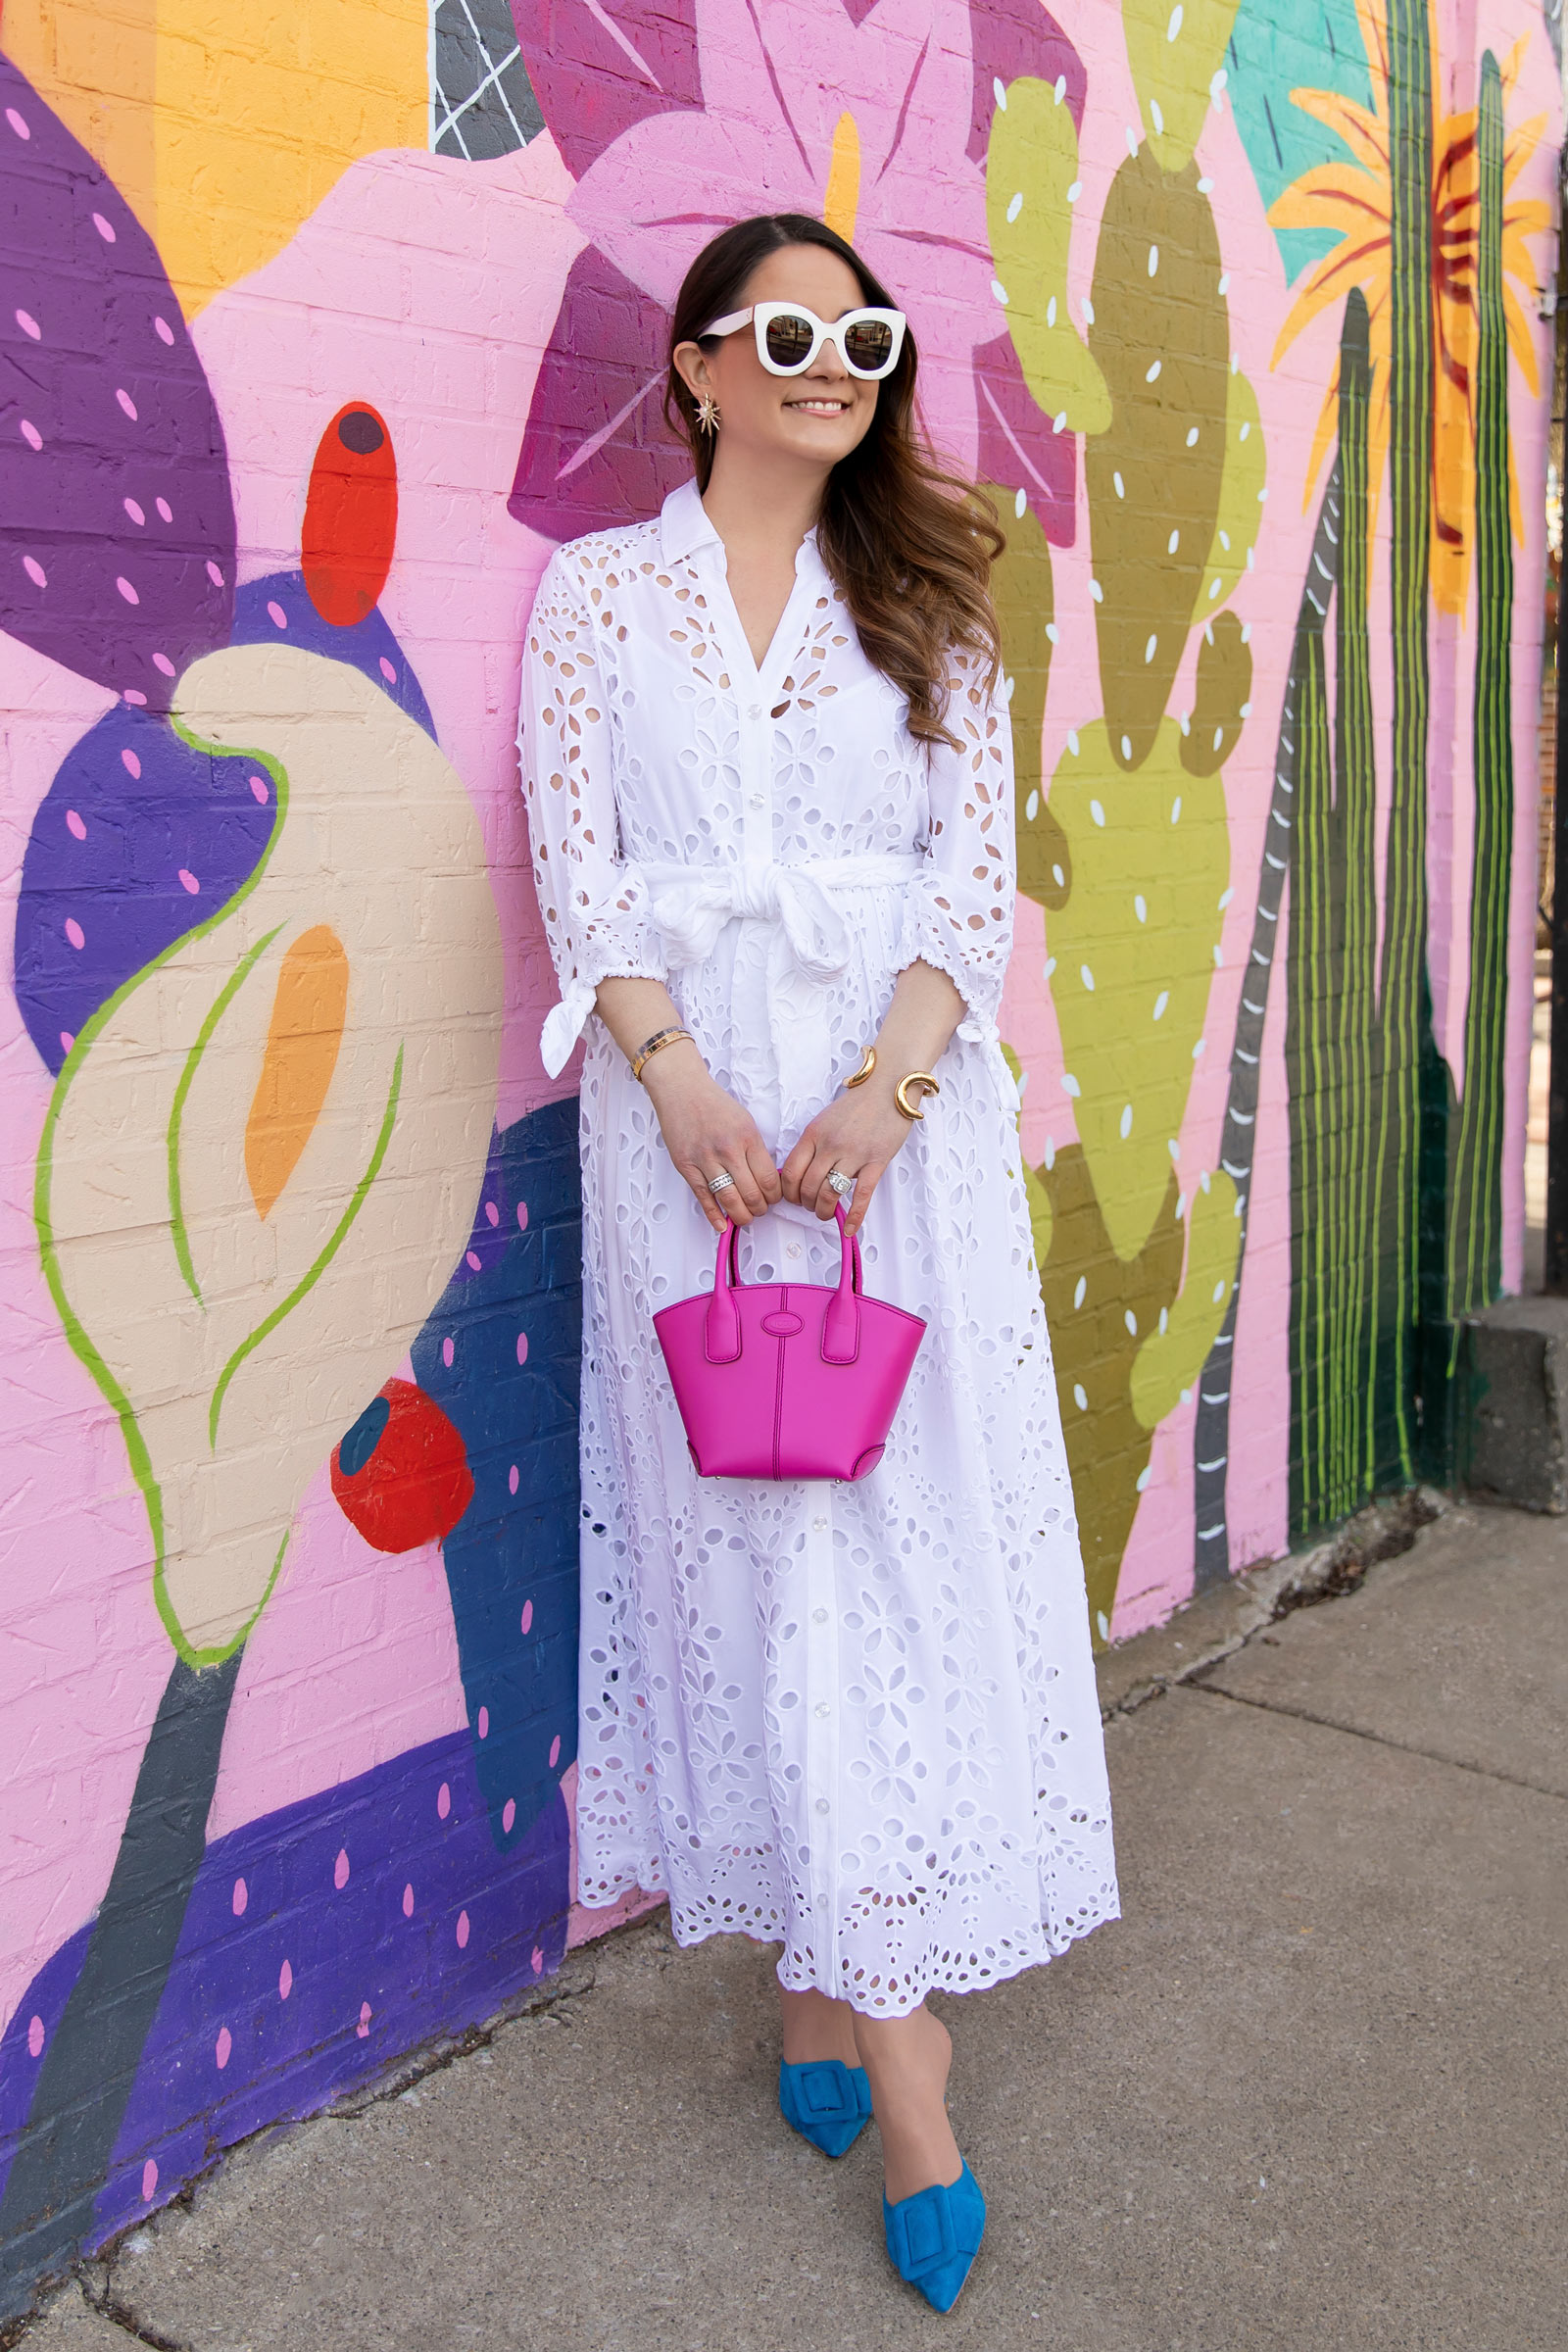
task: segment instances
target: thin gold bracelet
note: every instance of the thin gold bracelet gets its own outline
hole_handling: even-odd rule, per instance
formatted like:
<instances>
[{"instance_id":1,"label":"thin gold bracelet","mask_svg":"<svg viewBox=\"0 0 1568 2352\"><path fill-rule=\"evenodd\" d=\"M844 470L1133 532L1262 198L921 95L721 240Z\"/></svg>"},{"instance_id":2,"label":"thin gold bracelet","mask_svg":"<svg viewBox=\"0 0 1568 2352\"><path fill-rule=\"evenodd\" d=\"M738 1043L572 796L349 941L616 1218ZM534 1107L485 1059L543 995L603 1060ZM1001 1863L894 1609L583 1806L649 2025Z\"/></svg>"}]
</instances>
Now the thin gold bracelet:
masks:
<instances>
[{"instance_id":1,"label":"thin gold bracelet","mask_svg":"<svg viewBox=\"0 0 1568 2352\"><path fill-rule=\"evenodd\" d=\"M920 1086L923 1094L940 1095L940 1084L930 1072L914 1071L901 1079L895 1089L895 1103L906 1118L915 1122L923 1120L923 1109L910 1103L906 1091L913 1086Z\"/></svg>"},{"instance_id":2,"label":"thin gold bracelet","mask_svg":"<svg viewBox=\"0 0 1568 2352\"><path fill-rule=\"evenodd\" d=\"M671 1026L653 1034L631 1058L630 1068L633 1079L640 1079L646 1061L669 1045L681 1041L696 1042L691 1032L686 1028Z\"/></svg>"}]
</instances>

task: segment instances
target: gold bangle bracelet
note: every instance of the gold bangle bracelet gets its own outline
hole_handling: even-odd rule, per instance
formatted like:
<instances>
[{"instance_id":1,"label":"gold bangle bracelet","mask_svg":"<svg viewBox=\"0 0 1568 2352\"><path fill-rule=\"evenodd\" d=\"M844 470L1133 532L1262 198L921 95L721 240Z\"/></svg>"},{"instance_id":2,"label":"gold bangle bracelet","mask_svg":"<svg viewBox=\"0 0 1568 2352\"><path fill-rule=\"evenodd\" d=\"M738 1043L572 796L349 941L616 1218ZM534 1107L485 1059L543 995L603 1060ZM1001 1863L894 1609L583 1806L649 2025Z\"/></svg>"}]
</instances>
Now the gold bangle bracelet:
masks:
<instances>
[{"instance_id":1,"label":"gold bangle bracelet","mask_svg":"<svg viewBox=\"0 0 1568 2352\"><path fill-rule=\"evenodd\" d=\"M923 1109L907 1101L906 1090L917 1085L932 1095L940 1095L940 1084L930 1072L915 1071L907 1074L897 1083L894 1097L897 1106L906 1118L917 1122L923 1120Z\"/></svg>"},{"instance_id":2,"label":"gold bangle bracelet","mask_svg":"<svg viewBox=\"0 0 1568 2352\"><path fill-rule=\"evenodd\" d=\"M682 1041L695 1042L691 1032L682 1027L668 1027L652 1035L631 1058L630 1066L633 1079L640 1079L643 1068L650 1057L669 1045Z\"/></svg>"},{"instance_id":3,"label":"gold bangle bracelet","mask_svg":"<svg viewBox=\"0 0 1568 2352\"><path fill-rule=\"evenodd\" d=\"M875 1047L869 1045L864 1048L862 1060L858 1069L844 1082L846 1089L854 1088L861 1085L869 1079L877 1066L877 1055Z\"/></svg>"}]
</instances>

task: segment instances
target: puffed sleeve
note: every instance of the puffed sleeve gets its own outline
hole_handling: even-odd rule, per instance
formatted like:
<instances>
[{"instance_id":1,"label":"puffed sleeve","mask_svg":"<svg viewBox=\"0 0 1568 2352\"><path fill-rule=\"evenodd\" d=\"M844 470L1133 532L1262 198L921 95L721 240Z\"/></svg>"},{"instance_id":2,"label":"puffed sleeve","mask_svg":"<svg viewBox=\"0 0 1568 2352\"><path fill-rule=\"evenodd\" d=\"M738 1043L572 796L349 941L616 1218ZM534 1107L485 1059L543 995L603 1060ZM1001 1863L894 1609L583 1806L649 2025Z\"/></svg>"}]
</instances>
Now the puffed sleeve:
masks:
<instances>
[{"instance_id":1,"label":"puffed sleeve","mask_svg":"<svg viewBox=\"0 0 1568 2352\"><path fill-rule=\"evenodd\" d=\"M907 891L901 964L922 960L948 973L968 1006L956 1035L983 1048L1004 1105L1016 1107L1016 1088L1002 1052L997 1022L1012 941L1016 876L1012 744L1007 708L1000 687L987 691L983 659L966 649L956 649L950 662L946 724L958 740L956 748L939 742L929 745L929 812L924 863Z\"/></svg>"},{"instance_id":2,"label":"puffed sleeve","mask_svg":"<svg viewBox=\"0 0 1568 2352\"><path fill-rule=\"evenodd\" d=\"M538 899L562 995L542 1025L541 1055L547 1073L554 1078L564 1067L594 1005L597 985L610 976L666 979L667 967L660 934L649 918L647 887L641 873L621 854L612 763L612 735L591 597L568 550L555 555L540 583L525 638L518 743Z\"/></svg>"}]
</instances>

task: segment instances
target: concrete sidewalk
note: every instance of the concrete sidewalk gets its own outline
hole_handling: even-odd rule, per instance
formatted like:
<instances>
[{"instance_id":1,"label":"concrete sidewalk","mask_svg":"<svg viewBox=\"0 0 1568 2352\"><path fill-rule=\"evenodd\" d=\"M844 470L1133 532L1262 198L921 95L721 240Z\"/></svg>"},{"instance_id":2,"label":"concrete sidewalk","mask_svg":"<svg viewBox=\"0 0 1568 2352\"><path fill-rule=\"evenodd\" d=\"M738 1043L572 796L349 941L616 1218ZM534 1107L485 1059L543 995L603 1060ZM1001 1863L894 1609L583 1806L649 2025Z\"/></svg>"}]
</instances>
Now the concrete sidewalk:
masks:
<instances>
[{"instance_id":1,"label":"concrete sidewalk","mask_svg":"<svg viewBox=\"0 0 1568 2352\"><path fill-rule=\"evenodd\" d=\"M775 2043L769 1955L732 1937L679 1954L659 1920L571 1958L551 2000L404 2093L256 2142L61 2296L25 2335L26 2352L126 2352L132 2335L185 2352L786 2352L922 2343L1047 2352L1551 2352L1567 2343L1564 2013L1568 2013L1568 1531L1562 1522L1454 1508L1347 1596L1286 1615L1193 1680L1162 1690L1214 1629L1197 1610L1106 1667L1112 1696L1156 1689L1108 1724L1125 1915L1049 1969L943 2009L956 2037L955 2125L991 2202L987 2244L957 2312L941 2322L896 2280L882 2252L876 2136L831 2166L787 2132L774 2105Z\"/></svg>"}]
</instances>

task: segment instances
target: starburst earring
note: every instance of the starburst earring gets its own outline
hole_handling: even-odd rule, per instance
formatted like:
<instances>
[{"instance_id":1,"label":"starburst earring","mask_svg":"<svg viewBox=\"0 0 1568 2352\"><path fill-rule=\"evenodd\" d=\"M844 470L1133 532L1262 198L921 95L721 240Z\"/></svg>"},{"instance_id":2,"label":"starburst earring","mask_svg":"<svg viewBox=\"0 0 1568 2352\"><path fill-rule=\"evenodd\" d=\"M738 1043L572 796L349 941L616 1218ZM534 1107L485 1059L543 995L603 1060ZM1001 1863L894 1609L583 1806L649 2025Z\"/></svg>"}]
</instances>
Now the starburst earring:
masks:
<instances>
[{"instance_id":1,"label":"starburst earring","mask_svg":"<svg viewBox=\"0 0 1568 2352\"><path fill-rule=\"evenodd\" d=\"M710 392L705 391L697 397L697 421L701 430L710 435L716 434L720 420L717 405Z\"/></svg>"}]
</instances>

